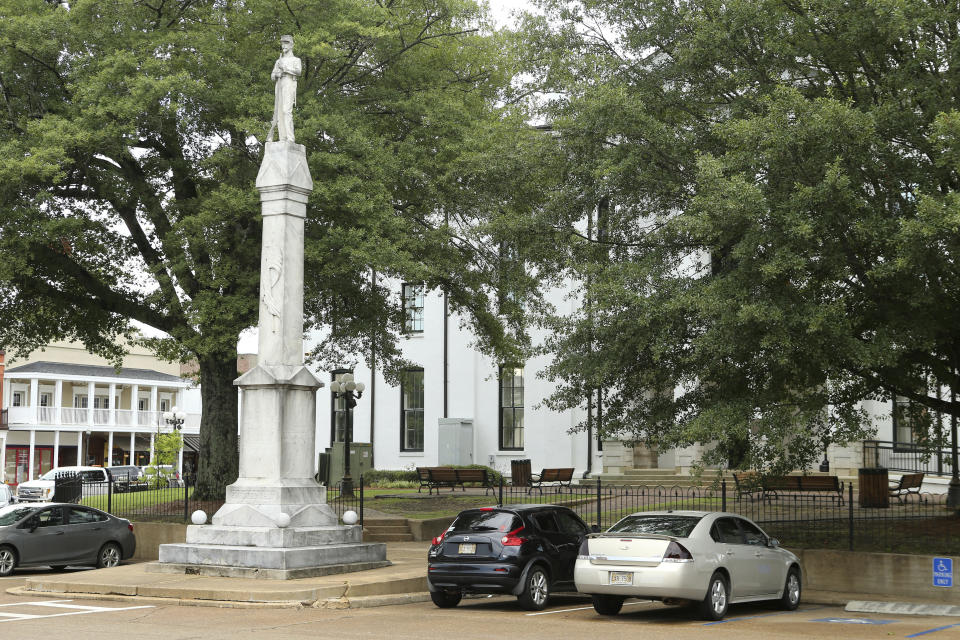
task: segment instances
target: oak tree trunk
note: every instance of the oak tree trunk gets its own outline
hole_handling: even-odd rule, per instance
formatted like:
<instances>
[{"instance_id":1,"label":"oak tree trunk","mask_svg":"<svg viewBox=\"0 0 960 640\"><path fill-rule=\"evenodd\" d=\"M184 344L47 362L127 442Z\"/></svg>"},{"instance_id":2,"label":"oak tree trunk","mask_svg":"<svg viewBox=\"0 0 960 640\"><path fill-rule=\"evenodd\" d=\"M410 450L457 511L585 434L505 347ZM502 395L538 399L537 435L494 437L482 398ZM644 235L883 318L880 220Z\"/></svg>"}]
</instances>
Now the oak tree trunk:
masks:
<instances>
[{"instance_id":1,"label":"oak tree trunk","mask_svg":"<svg viewBox=\"0 0 960 640\"><path fill-rule=\"evenodd\" d=\"M235 352L210 355L199 359L202 404L203 408L200 431L200 450L197 480L194 498L198 500L221 500L225 498L225 487L238 479L239 460L238 439L238 391L233 382L238 376Z\"/></svg>"}]
</instances>

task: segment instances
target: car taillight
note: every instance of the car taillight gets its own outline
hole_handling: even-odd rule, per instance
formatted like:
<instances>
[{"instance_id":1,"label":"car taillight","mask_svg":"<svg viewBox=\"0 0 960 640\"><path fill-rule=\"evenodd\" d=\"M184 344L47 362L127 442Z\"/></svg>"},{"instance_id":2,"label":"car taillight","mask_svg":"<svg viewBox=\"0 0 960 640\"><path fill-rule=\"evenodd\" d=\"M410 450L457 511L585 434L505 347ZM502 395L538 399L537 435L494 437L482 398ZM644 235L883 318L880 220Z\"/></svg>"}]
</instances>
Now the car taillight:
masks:
<instances>
[{"instance_id":1,"label":"car taillight","mask_svg":"<svg viewBox=\"0 0 960 640\"><path fill-rule=\"evenodd\" d=\"M501 544L504 546L519 546L526 542L526 538L516 535L525 528L522 526L510 532L501 538Z\"/></svg>"},{"instance_id":2,"label":"car taillight","mask_svg":"<svg viewBox=\"0 0 960 640\"><path fill-rule=\"evenodd\" d=\"M691 562L694 560L688 550L677 542L671 541L667 548L662 559L663 562Z\"/></svg>"},{"instance_id":3,"label":"car taillight","mask_svg":"<svg viewBox=\"0 0 960 640\"><path fill-rule=\"evenodd\" d=\"M128 522L128 528L130 532L133 532L134 530L133 524Z\"/></svg>"},{"instance_id":4,"label":"car taillight","mask_svg":"<svg viewBox=\"0 0 960 640\"><path fill-rule=\"evenodd\" d=\"M445 537L447 531L444 531L441 535L433 538L432 541L432 545L435 546L440 545Z\"/></svg>"},{"instance_id":5,"label":"car taillight","mask_svg":"<svg viewBox=\"0 0 960 640\"><path fill-rule=\"evenodd\" d=\"M581 543L578 552L578 558L587 558L589 555L589 548L588 539L584 538Z\"/></svg>"}]
</instances>

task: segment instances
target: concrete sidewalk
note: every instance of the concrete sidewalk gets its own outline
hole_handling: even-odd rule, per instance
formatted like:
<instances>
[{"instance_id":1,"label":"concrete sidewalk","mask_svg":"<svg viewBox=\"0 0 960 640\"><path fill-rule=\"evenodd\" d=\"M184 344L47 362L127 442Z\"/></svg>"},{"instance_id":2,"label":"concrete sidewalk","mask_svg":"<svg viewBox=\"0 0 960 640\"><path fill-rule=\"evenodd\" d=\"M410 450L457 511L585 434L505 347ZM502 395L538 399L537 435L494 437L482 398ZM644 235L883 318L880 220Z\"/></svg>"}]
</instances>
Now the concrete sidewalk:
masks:
<instances>
[{"instance_id":1,"label":"concrete sidewalk","mask_svg":"<svg viewBox=\"0 0 960 640\"><path fill-rule=\"evenodd\" d=\"M387 544L387 557L392 566L350 573L280 581L244 578L214 577L146 572L146 563L125 564L116 568L55 574L28 578L25 586L8 589L8 593L16 595L50 595L117 600L156 601L168 604L232 607L295 607L300 606L347 608L429 600L426 581L426 560L429 542L406 542Z\"/></svg>"}]
</instances>

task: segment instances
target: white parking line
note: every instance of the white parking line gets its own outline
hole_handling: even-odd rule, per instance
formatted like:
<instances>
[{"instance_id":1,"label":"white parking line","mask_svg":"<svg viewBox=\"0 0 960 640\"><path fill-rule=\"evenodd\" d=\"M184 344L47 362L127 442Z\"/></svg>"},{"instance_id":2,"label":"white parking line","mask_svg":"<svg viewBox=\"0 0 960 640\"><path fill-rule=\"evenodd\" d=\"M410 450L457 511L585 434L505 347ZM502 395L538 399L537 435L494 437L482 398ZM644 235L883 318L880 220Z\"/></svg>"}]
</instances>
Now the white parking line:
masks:
<instances>
[{"instance_id":1,"label":"white parking line","mask_svg":"<svg viewBox=\"0 0 960 640\"><path fill-rule=\"evenodd\" d=\"M592 605L588 607L581 607L569 609L545 611L543 612L527 613L526 616L534 616L568 612L594 609ZM652 603L652 600L640 600L635 602L626 603L622 606L627 606Z\"/></svg>"},{"instance_id":2,"label":"white parking line","mask_svg":"<svg viewBox=\"0 0 960 640\"><path fill-rule=\"evenodd\" d=\"M151 605L146 605L127 607L104 607L66 604L72 600L48 600L44 601L23 602L0 604L0 607L27 606L57 608L71 610L66 612L47 614L29 614L0 611L0 623L22 620L90 614L151 608L155 607Z\"/></svg>"}]
</instances>

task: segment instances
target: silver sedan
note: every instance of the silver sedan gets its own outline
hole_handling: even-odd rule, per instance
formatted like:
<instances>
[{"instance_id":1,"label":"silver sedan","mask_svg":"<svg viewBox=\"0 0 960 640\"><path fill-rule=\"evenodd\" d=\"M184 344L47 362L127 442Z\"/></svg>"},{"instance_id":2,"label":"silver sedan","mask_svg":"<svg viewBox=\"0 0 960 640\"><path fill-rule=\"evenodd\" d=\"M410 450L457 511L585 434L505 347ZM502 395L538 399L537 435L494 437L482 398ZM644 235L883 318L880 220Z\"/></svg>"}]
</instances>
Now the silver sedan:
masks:
<instances>
[{"instance_id":1,"label":"silver sedan","mask_svg":"<svg viewBox=\"0 0 960 640\"><path fill-rule=\"evenodd\" d=\"M779 547L777 540L769 537L752 521L736 514L689 511L639 512L626 516L604 533L592 534L582 542L575 566L574 578L578 591L592 595L594 607L599 614L614 615L619 612L626 597L652 598L678 604L698 604L702 616L711 620L723 619L729 604L765 600L779 600L784 609L793 610L799 605L801 591L801 572L799 560L793 553Z\"/></svg>"},{"instance_id":2,"label":"silver sedan","mask_svg":"<svg viewBox=\"0 0 960 640\"><path fill-rule=\"evenodd\" d=\"M116 566L123 560L133 556L136 544L132 524L128 521L90 507L74 504L24 503L0 507L0 576L10 575L17 566L50 566L58 570L70 565L94 565L99 568Z\"/></svg>"}]
</instances>

